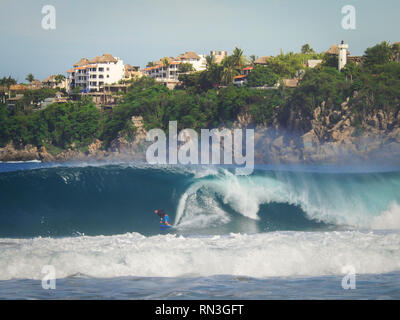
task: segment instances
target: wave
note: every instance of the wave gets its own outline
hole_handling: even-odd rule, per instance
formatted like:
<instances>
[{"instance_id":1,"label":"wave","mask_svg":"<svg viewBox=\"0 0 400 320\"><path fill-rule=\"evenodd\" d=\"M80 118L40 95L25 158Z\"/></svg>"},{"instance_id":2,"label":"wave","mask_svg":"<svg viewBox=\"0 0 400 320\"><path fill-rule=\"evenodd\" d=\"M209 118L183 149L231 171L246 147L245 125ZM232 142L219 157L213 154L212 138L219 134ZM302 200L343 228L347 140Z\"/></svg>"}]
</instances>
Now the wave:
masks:
<instances>
[{"instance_id":1,"label":"wave","mask_svg":"<svg viewBox=\"0 0 400 320\"><path fill-rule=\"evenodd\" d=\"M340 174L293 172L281 172L277 171L261 172L251 176L236 176L225 170L220 177L196 182L184 193L180 200L178 207L176 219L178 227L187 227L201 225L205 226L221 223L229 223L231 217L228 213L230 209L254 221L263 221L262 225L278 223L283 227L291 222L304 223L304 217L309 222L309 226L320 224L359 228L400 229L400 212L398 203L400 203L400 173L384 173ZM274 208L279 210L277 221L272 221ZM296 224L290 226L295 229Z\"/></svg>"},{"instance_id":2,"label":"wave","mask_svg":"<svg viewBox=\"0 0 400 320\"><path fill-rule=\"evenodd\" d=\"M0 163L14 164L27 163L42 163L42 161L40 160L29 160L25 161L0 161Z\"/></svg>"},{"instance_id":3,"label":"wave","mask_svg":"<svg viewBox=\"0 0 400 320\"><path fill-rule=\"evenodd\" d=\"M221 236L195 237L187 237L172 235L146 237L137 233L130 233L122 235L90 237L86 236L65 238L4 239L0 243L0 280L19 279L43 279L42 268L46 265L54 266L57 278L63 278L75 275L104 278L130 276L149 277L184 277L222 275L230 275L260 277L340 275L350 266L358 274L376 274L400 271L400 232L366 232L352 231L318 232L297 232L291 231L254 234L250 235L236 234Z\"/></svg>"},{"instance_id":4,"label":"wave","mask_svg":"<svg viewBox=\"0 0 400 320\"><path fill-rule=\"evenodd\" d=\"M152 211L156 208L162 208L169 213L176 227L174 232L180 234L206 234L253 233L282 230L321 230L366 229L400 229L400 172L334 173L268 170L256 170L251 176L236 176L227 168L166 166L156 168L144 165L120 165L56 167L0 173L0 237L35 237L39 236L66 237L77 235L111 235L135 232L148 236L160 233L158 218Z\"/></svg>"}]
</instances>

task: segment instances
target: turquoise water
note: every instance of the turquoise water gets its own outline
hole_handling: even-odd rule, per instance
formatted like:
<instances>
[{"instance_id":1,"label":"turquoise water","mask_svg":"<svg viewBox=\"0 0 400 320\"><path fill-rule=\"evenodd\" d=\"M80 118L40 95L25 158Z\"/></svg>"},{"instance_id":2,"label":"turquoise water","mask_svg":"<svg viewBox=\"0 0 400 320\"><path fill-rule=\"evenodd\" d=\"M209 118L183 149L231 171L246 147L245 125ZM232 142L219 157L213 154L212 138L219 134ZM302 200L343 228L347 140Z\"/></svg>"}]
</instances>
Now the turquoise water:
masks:
<instances>
[{"instance_id":1,"label":"turquoise water","mask_svg":"<svg viewBox=\"0 0 400 320\"><path fill-rule=\"evenodd\" d=\"M321 299L398 299L400 290L400 170L393 168L386 170L324 167L260 167L250 176L235 176L229 168L197 167L152 167L142 164L80 164L0 163L0 298L5 299L110 299ZM57 290L43 290L41 284L45 265L55 266ZM170 230L160 230L158 217L151 211L162 207L170 216L175 228ZM343 290L342 281L349 266L355 271L356 290Z\"/></svg>"}]
</instances>

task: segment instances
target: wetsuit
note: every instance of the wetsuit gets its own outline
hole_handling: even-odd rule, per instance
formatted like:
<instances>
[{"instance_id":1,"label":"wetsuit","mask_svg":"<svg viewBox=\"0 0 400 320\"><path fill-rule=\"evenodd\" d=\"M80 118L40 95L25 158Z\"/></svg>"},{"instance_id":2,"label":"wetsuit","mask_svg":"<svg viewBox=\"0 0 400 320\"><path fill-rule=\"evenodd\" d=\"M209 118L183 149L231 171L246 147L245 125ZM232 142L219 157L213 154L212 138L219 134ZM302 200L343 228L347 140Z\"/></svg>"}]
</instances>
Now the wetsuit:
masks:
<instances>
[{"instance_id":1,"label":"wetsuit","mask_svg":"<svg viewBox=\"0 0 400 320\"><path fill-rule=\"evenodd\" d=\"M163 219L164 224L168 225L166 224L169 223L169 216L167 215L165 215Z\"/></svg>"}]
</instances>

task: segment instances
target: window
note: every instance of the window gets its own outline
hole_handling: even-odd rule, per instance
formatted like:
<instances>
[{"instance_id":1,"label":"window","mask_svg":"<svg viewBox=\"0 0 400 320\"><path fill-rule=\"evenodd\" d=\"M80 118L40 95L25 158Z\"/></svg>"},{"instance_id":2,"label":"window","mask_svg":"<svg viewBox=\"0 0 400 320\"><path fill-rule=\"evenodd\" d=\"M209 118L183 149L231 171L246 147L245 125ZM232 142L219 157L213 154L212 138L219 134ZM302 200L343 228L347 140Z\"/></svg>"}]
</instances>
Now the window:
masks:
<instances>
[{"instance_id":1,"label":"window","mask_svg":"<svg viewBox=\"0 0 400 320\"><path fill-rule=\"evenodd\" d=\"M109 78L109 75L107 75L107 78Z\"/></svg>"},{"instance_id":2,"label":"window","mask_svg":"<svg viewBox=\"0 0 400 320\"><path fill-rule=\"evenodd\" d=\"M102 79L105 77L103 75L99 75L99 78Z\"/></svg>"},{"instance_id":3,"label":"window","mask_svg":"<svg viewBox=\"0 0 400 320\"><path fill-rule=\"evenodd\" d=\"M109 71L109 68L107 68L107 71Z\"/></svg>"},{"instance_id":4,"label":"window","mask_svg":"<svg viewBox=\"0 0 400 320\"><path fill-rule=\"evenodd\" d=\"M104 72L104 68L99 68L99 72Z\"/></svg>"}]
</instances>

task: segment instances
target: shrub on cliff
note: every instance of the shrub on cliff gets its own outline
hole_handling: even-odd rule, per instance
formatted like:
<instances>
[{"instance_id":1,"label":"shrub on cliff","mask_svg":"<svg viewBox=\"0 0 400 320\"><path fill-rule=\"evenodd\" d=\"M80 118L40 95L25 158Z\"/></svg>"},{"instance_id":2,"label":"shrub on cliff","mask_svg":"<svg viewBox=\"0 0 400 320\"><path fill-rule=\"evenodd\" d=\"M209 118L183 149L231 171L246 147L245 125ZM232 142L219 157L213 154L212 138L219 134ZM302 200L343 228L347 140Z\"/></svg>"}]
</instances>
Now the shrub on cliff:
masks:
<instances>
[{"instance_id":1,"label":"shrub on cliff","mask_svg":"<svg viewBox=\"0 0 400 320\"><path fill-rule=\"evenodd\" d=\"M78 147L83 147L91 143L97 137L100 130L100 119L101 115L93 103L86 100L78 103L53 104L43 110L27 114L21 112L11 115L5 108L1 108L0 114L1 134L0 143L4 145L11 141L18 144L24 145L31 144L36 146L51 145L64 149L69 147L73 144Z\"/></svg>"}]
</instances>

